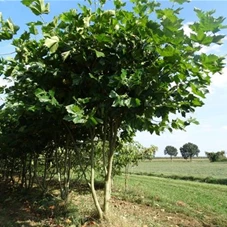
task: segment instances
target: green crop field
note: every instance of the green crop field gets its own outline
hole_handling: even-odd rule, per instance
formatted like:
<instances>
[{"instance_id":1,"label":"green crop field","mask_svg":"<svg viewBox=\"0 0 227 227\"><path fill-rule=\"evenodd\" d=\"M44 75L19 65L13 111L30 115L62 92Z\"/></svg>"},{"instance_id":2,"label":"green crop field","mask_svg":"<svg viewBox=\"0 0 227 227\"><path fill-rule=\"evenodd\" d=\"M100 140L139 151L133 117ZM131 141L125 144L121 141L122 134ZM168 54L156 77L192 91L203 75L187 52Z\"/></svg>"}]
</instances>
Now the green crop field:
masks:
<instances>
[{"instance_id":1,"label":"green crop field","mask_svg":"<svg viewBox=\"0 0 227 227\"><path fill-rule=\"evenodd\" d=\"M191 162L182 159L178 159L174 160L171 163L170 159L153 159L155 160L141 162L136 166L132 166L129 168L129 172L134 173L148 174L160 176L160 175L167 176L180 176L178 177L186 176L190 176L200 178L208 178L223 179L227 179L227 162L219 162L211 163L206 159L195 159Z\"/></svg>"},{"instance_id":2,"label":"green crop field","mask_svg":"<svg viewBox=\"0 0 227 227\"><path fill-rule=\"evenodd\" d=\"M160 207L168 212L175 213L181 213L193 218L205 224L203 226L227 226L227 186L210 184L186 181L169 179L147 176L129 175L127 181L127 189L125 195L125 199L145 204L151 206ZM115 188L120 188L122 191L125 186L125 176L118 176L115 181ZM118 194L122 194L122 192Z\"/></svg>"}]
</instances>

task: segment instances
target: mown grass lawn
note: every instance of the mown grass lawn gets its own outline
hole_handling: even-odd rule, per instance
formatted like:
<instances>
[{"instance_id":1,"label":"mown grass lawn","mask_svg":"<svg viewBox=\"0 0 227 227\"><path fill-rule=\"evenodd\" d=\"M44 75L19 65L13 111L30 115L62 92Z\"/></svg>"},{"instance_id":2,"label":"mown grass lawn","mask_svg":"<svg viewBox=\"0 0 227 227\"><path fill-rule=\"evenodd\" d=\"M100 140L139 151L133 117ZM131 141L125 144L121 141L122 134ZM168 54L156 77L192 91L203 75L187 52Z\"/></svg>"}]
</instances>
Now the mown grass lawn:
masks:
<instances>
[{"instance_id":1,"label":"mown grass lawn","mask_svg":"<svg viewBox=\"0 0 227 227\"><path fill-rule=\"evenodd\" d=\"M227 186L202 183L178 180L160 178L148 176L133 175L129 175L127 183L127 190L124 196L127 200L135 201L139 203L143 203L152 206L160 207L169 212L176 213L182 213L203 222L205 226L217 226L221 227L227 226ZM119 196L121 195L125 184L125 176L120 176L115 179L115 194Z\"/></svg>"},{"instance_id":2,"label":"mown grass lawn","mask_svg":"<svg viewBox=\"0 0 227 227\"><path fill-rule=\"evenodd\" d=\"M177 176L190 176L202 178L206 178L227 179L227 162L219 162L211 163L207 160L205 159L199 160L201 159L195 159L191 162L181 159L183 160L179 160L177 159L172 161L172 162L168 159L160 160L162 159L155 159L151 161L146 161L140 162L139 161L138 166L133 166L129 168L129 172L136 173L142 173L159 175L162 174L168 176L174 175Z\"/></svg>"}]
</instances>

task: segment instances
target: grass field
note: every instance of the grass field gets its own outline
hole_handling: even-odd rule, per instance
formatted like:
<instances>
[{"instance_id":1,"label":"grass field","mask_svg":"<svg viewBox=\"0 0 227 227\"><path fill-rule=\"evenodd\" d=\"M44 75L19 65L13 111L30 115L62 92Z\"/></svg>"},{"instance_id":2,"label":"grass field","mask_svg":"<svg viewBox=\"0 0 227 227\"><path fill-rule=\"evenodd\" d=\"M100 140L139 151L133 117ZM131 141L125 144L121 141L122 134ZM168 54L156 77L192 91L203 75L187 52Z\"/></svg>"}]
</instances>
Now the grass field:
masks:
<instances>
[{"instance_id":1,"label":"grass field","mask_svg":"<svg viewBox=\"0 0 227 227\"><path fill-rule=\"evenodd\" d=\"M223 179L227 179L227 162L219 162L211 163L206 159L196 159L191 162L184 160L180 160L176 159L171 162L170 159L155 159L151 161L140 162L137 166L131 167L129 168L129 172L134 173L140 173L157 175L172 176L190 176L200 178L208 178Z\"/></svg>"},{"instance_id":2,"label":"grass field","mask_svg":"<svg viewBox=\"0 0 227 227\"><path fill-rule=\"evenodd\" d=\"M221 227L227 226L227 186L185 181L146 176L134 175L129 175L127 190L125 194L125 199L151 206L161 207L163 209L168 212L182 214L192 217L201 222L206 226L217 226ZM114 187L124 189L125 180L124 176L116 177L115 186ZM120 193L122 196L122 191Z\"/></svg>"}]
</instances>

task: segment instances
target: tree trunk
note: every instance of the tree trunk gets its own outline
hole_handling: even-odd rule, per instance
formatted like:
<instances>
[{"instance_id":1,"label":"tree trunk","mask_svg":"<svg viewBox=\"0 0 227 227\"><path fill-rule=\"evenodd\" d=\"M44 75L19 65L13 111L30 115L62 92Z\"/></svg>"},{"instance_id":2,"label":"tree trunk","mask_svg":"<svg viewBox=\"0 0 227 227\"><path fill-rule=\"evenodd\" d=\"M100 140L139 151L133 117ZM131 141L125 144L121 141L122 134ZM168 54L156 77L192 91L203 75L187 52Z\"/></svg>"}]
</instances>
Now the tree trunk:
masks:
<instances>
[{"instance_id":1,"label":"tree trunk","mask_svg":"<svg viewBox=\"0 0 227 227\"><path fill-rule=\"evenodd\" d=\"M113 153L109 156L108 163L107 174L105 178L105 182L104 199L104 210L105 216L107 216L109 209L109 202L111 198L111 194L112 178L112 171L113 155L114 157Z\"/></svg>"},{"instance_id":2,"label":"tree trunk","mask_svg":"<svg viewBox=\"0 0 227 227\"><path fill-rule=\"evenodd\" d=\"M95 165L94 148L94 137L95 133L93 132L91 132L91 171L90 186L93 200L96 208L98 212L98 215L100 219L103 219L104 215L103 217L103 212L101 208L100 204L98 200L97 194L95 188ZM92 129L91 131L93 131Z\"/></svg>"},{"instance_id":3,"label":"tree trunk","mask_svg":"<svg viewBox=\"0 0 227 227\"><path fill-rule=\"evenodd\" d=\"M107 173L105 177L105 181L104 200L104 214L106 218L108 216L109 208L109 202L111 198L111 192L112 174L113 160L115 148L116 148L117 132L118 128L118 124L117 122L113 120L110 126L109 145L108 161L107 166Z\"/></svg>"}]
</instances>

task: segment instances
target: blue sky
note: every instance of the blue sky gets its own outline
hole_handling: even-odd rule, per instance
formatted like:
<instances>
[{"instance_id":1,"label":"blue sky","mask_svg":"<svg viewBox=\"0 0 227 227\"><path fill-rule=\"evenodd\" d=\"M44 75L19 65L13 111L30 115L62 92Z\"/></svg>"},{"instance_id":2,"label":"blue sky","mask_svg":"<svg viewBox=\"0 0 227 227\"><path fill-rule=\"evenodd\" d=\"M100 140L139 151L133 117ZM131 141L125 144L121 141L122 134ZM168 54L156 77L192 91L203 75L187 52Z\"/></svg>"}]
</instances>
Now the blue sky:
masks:
<instances>
[{"instance_id":1,"label":"blue sky","mask_svg":"<svg viewBox=\"0 0 227 227\"><path fill-rule=\"evenodd\" d=\"M192 125L187 128L186 132L182 131L176 131L172 133L166 132L159 136L149 134L148 132L143 132L137 133L135 140L139 141L143 145L147 147L154 145L158 146L159 150L156 156L163 156L164 148L168 145L172 145L179 149L184 143L191 142L197 144L201 151L200 156L205 155L204 151L214 151L225 150L227 153L227 64L222 75L214 75L212 78L212 84L210 87L210 92L205 101L205 105L202 107L197 109L195 113L190 116L197 118L201 125ZM7 0L0 0L0 9L5 19L9 17L17 24L20 26L22 31L25 29L26 22L34 20L35 21L40 19L33 15L28 8L24 7L19 1ZM196 20L196 16L193 10L194 7L204 10L210 10L215 9L216 11L215 15L227 17L226 9L227 7L227 0L217 1L192 1L189 3L183 5L184 9L182 10L181 17L186 20L184 22L185 31L188 32L188 24ZM77 3L82 3L85 1L72 0L66 1L60 0L56 1L50 0L50 6L51 12L48 16L44 16L44 21L49 21L53 16L77 6ZM203 48L202 52L209 53L214 53L220 55L227 55L227 39L226 37L222 46L215 45L208 48ZM13 52L13 48L8 41L0 43L0 55ZM164 8L173 4L163 0L164 1L160 1ZM6 84L5 83L0 76L0 84ZM221 33L227 34L227 29ZM227 19L224 23L227 24Z\"/></svg>"}]
</instances>

